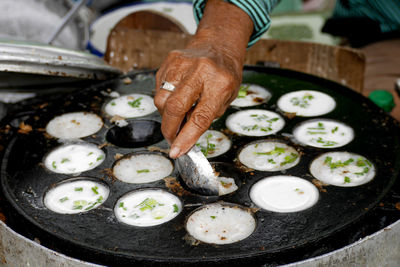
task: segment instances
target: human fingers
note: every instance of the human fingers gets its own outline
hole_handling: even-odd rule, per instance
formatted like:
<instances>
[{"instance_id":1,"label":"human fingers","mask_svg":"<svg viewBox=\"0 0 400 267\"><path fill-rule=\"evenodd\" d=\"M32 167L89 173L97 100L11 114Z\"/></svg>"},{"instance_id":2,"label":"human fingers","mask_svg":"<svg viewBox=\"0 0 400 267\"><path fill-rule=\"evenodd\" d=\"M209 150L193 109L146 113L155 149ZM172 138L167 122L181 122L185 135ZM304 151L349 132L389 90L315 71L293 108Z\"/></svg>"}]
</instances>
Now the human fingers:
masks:
<instances>
[{"instance_id":1,"label":"human fingers","mask_svg":"<svg viewBox=\"0 0 400 267\"><path fill-rule=\"evenodd\" d=\"M210 102L207 100L201 100L194 109L190 117L181 130L178 135L175 139L171 146L170 155L171 158L176 158L187 152L196 142L200 137L210 126L214 119L220 112L222 103L219 101Z\"/></svg>"},{"instance_id":2,"label":"human fingers","mask_svg":"<svg viewBox=\"0 0 400 267\"><path fill-rule=\"evenodd\" d=\"M174 91L168 98L165 103L162 115L162 122L161 129L164 136L170 144L173 142L181 126L181 124L186 115L190 110L195 102L198 100L202 87L199 83L196 75L191 75L182 81L181 81Z\"/></svg>"}]
</instances>

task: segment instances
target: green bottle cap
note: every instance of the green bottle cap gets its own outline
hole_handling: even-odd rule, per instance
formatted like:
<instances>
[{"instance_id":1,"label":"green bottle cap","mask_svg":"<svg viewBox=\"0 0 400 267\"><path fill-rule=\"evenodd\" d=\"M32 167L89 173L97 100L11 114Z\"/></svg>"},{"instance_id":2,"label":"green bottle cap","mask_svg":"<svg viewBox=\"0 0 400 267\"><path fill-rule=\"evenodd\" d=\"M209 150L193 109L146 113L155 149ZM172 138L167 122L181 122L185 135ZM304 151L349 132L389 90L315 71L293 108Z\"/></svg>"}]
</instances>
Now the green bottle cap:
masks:
<instances>
[{"instance_id":1,"label":"green bottle cap","mask_svg":"<svg viewBox=\"0 0 400 267\"><path fill-rule=\"evenodd\" d=\"M395 105L393 97L391 93L387 91L383 90L375 90L370 93L369 98L372 101L378 106L385 110L386 112L390 112L394 107Z\"/></svg>"}]
</instances>

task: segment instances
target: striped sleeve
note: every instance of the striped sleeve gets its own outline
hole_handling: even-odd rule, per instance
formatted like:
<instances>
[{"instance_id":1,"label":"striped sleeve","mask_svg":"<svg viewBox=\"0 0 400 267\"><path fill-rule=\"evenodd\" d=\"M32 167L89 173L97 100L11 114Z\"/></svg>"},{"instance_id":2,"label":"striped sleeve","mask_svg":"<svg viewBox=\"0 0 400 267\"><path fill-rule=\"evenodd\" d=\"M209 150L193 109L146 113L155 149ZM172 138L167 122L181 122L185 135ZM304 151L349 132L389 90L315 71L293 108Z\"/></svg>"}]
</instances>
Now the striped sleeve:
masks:
<instances>
[{"instance_id":1,"label":"striped sleeve","mask_svg":"<svg viewBox=\"0 0 400 267\"><path fill-rule=\"evenodd\" d=\"M254 29L247 47L250 47L260 39L261 35L267 31L271 23L269 14L274 6L279 0L224 0L224 1L235 5L240 8L248 14L252 20L254 25ZM193 0L194 15L197 23L201 20L205 6L207 0Z\"/></svg>"}]
</instances>

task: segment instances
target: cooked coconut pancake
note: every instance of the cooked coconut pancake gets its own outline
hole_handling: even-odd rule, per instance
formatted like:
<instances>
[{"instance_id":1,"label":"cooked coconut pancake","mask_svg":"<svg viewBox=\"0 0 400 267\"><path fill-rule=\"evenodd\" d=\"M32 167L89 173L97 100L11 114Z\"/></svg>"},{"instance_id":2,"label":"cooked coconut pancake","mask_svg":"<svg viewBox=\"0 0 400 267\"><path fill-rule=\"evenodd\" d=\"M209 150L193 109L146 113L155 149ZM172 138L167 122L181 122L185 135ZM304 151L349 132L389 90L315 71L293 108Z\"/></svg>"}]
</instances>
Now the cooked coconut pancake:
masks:
<instances>
[{"instance_id":1,"label":"cooked coconut pancake","mask_svg":"<svg viewBox=\"0 0 400 267\"><path fill-rule=\"evenodd\" d=\"M78 143L74 144L63 145L56 148L47 155L44 160L44 164L46 168L53 172L66 174L70 174L79 173L93 169L100 165L104 161L105 157L105 153L95 145L90 143Z\"/></svg>"},{"instance_id":2,"label":"cooked coconut pancake","mask_svg":"<svg viewBox=\"0 0 400 267\"><path fill-rule=\"evenodd\" d=\"M324 93L316 91L308 90L302 90L289 93L281 96L277 103L278 106L282 111L290 113L296 113L297 116L309 117L314 116L318 116L329 113L331 111L335 108L336 104L335 100L330 96Z\"/></svg>"},{"instance_id":3,"label":"cooked coconut pancake","mask_svg":"<svg viewBox=\"0 0 400 267\"><path fill-rule=\"evenodd\" d=\"M233 106L242 107L246 107L259 105L263 103L265 103L271 98L271 94L269 91L262 87L257 85L249 84L242 84L240 86L237 98L230 104Z\"/></svg>"},{"instance_id":4,"label":"cooked coconut pancake","mask_svg":"<svg viewBox=\"0 0 400 267\"><path fill-rule=\"evenodd\" d=\"M82 212L86 212L95 208L105 202L109 195L109 189L104 184L92 181L93 180L75 180L70 182L68 181L60 183L47 192L44 198L44 203L47 208L57 213L66 214L73 214Z\"/></svg>"},{"instance_id":5,"label":"cooked coconut pancake","mask_svg":"<svg viewBox=\"0 0 400 267\"><path fill-rule=\"evenodd\" d=\"M153 102L153 98L149 96L142 94L131 94L129 95L125 95L114 99L107 103L105 107L105 111L108 115L113 116L119 116L125 118L133 118L138 117L145 116L152 113L157 110Z\"/></svg>"},{"instance_id":6,"label":"cooked coconut pancake","mask_svg":"<svg viewBox=\"0 0 400 267\"><path fill-rule=\"evenodd\" d=\"M148 153L149 154L134 154L123 158L116 162L113 168L113 173L116 178L124 182L129 183L133 183L137 184L142 183L148 183L156 181L164 178L172 173L173 169L173 165L169 159L161 155Z\"/></svg>"},{"instance_id":7,"label":"cooked coconut pancake","mask_svg":"<svg viewBox=\"0 0 400 267\"><path fill-rule=\"evenodd\" d=\"M54 118L47 124L46 128L46 132L52 136L62 139L76 139L88 136L94 134L100 130L103 126L103 122L101 118L97 115L92 113L84 112L75 112L73 113L68 113L58 116Z\"/></svg>"},{"instance_id":8,"label":"cooked coconut pancake","mask_svg":"<svg viewBox=\"0 0 400 267\"><path fill-rule=\"evenodd\" d=\"M207 130L198 140L196 144L196 146L200 148L202 152L207 158L211 158L216 157L223 154L229 150L231 146L231 142L229 138L227 137L222 133L218 131L212 130Z\"/></svg>"},{"instance_id":9,"label":"cooked coconut pancake","mask_svg":"<svg viewBox=\"0 0 400 267\"><path fill-rule=\"evenodd\" d=\"M250 199L259 207L266 210L283 213L290 212L298 212L309 208L317 202L319 197L318 189L311 183L299 177L280 175L282 176L276 176L264 178L253 185L250 191Z\"/></svg>"},{"instance_id":10,"label":"cooked coconut pancake","mask_svg":"<svg viewBox=\"0 0 400 267\"><path fill-rule=\"evenodd\" d=\"M375 167L369 160L364 157L357 154L346 152L331 152L320 155L313 161L310 167L310 171L313 176L324 183L344 187L352 187L364 184L372 180L375 175Z\"/></svg>"},{"instance_id":11,"label":"cooked coconut pancake","mask_svg":"<svg viewBox=\"0 0 400 267\"><path fill-rule=\"evenodd\" d=\"M247 145L242 149L239 155L239 161L247 167L250 168L261 171L278 171L291 168L299 163L300 157L299 153L292 147L280 142L270 141L259 141Z\"/></svg>"},{"instance_id":12,"label":"cooked coconut pancake","mask_svg":"<svg viewBox=\"0 0 400 267\"><path fill-rule=\"evenodd\" d=\"M115 214L118 220L126 224L143 227L153 226L161 224L171 220L177 216L182 210L182 204L179 198L174 195L159 189L147 189L143 190L139 190L128 193L119 199L114 209Z\"/></svg>"},{"instance_id":13,"label":"cooked coconut pancake","mask_svg":"<svg viewBox=\"0 0 400 267\"><path fill-rule=\"evenodd\" d=\"M187 220L186 225L186 229L190 235L196 239L205 243L218 244L228 244L240 241L251 235L255 229L256 225L255 219L250 212L238 206L230 206L218 203L213 203L202 207L194 211Z\"/></svg>"},{"instance_id":14,"label":"cooked coconut pancake","mask_svg":"<svg viewBox=\"0 0 400 267\"><path fill-rule=\"evenodd\" d=\"M264 136L273 134L279 131L284 127L285 123L282 117L275 113L270 111L258 109L248 109L250 110L245 110L234 113L229 116L226 121L226 125L230 131L243 135L252 136Z\"/></svg>"},{"instance_id":15,"label":"cooked coconut pancake","mask_svg":"<svg viewBox=\"0 0 400 267\"><path fill-rule=\"evenodd\" d=\"M314 120L310 120L303 123L296 127L293 132L295 138L303 144L315 147L324 148L334 148L341 147L349 143L353 140L354 136L354 132L352 128L340 122L332 120L324 119L316 119Z\"/></svg>"}]
</instances>

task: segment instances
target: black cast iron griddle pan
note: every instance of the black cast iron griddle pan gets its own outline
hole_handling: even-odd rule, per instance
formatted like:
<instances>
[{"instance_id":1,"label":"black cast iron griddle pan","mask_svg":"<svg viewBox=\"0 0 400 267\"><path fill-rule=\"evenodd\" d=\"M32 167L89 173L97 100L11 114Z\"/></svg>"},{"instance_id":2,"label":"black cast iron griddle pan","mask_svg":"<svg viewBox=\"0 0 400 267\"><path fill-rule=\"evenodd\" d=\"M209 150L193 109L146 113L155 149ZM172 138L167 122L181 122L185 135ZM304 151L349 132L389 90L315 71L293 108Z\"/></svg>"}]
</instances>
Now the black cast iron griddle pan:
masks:
<instances>
[{"instance_id":1,"label":"black cast iron griddle pan","mask_svg":"<svg viewBox=\"0 0 400 267\"><path fill-rule=\"evenodd\" d=\"M256 259L264 262L278 254L293 253L307 245L335 235L361 218L380 201L393 184L399 173L400 163L399 126L395 121L366 98L338 84L316 77L288 70L259 67L245 67L243 82L257 84L267 88L274 94L268 103L255 107L276 111L276 102L281 95L294 90L318 90L331 95L337 102L335 110L322 117L339 120L353 127L356 138L346 146L334 150L299 146L291 143L285 134L290 134L295 125L310 118L297 117L290 119L285 116L286 126L275 135L266 137L246 137L229 134L234 146L228 152L214 160L222 172L229 171L240 183L238 192L220 197L206 197L195 194L182 194L182 190L167 183L163 180L146 184L127 184L114 179L108 175L115 161L115 155L147 150L148 146L164 149L168 147L160 134L160 117L157 112L145 117L129 121L132 127L140 125L142 136L133 138L129 128L115 128L102 112L102 108L109 98L102 93L110 89L124 94L134 92L152 95L155 71L150 71L131 75L132 83L126 84L119 78L67 95L53 96L51 101L43 99L43 105L35 105L28 113L16 114L3 120L3 131L6 124L19 125L20 120L33 127L30 133L18 133L16 127L7 128L7 140L1 164L1 184L5 198L15 212L31 225L36 237L53 239L53 248L72 256L103 264L114 265L132 263L175 264L200 263L239 264L248 263ZM244 172L235 167L234 161L239 150L247 143L262 139L279 139L295 146L303 154L299 165L285 171L285 174L301 177L309 181L313 180L308 168L312 160L320 154L329 151L347 151L360 154L371 160L377 168L377 175L371 182L358 187L346 188L327 186L322 189L318 203L305 211L290 213L277 213L261 210L256 212L257 228L251 236L241 242L219 246L201 243L194 246L187 241L184 223L188 214L200 205L217 201L224 201L254 208L249 196L249 190L254 183L265 177L282 174L282 172ZM101 180L110 187L110 197L98 208L82 214L70 215L55 214L43 205L43 194L55 183L74 177L52 173L44 168L41 162L47 152L60 144L54 139L45 136L43 129L54 116L73 111L91 111L103 116L105 125L99 133L83 140L100 145L108 141L114 143L103 148L107 158L99 167L79 175ZM142 188L162 188L180 196L185 206L181 214L171 221L158 226L144 228L128 226L118 222L113 213L114 204L125 193ZM211 128L224 131L226 116L240 109L230 107L224 116L215 122ZM171 174L179 181L176 170Z\"/></svg>"}]
</instances>

